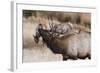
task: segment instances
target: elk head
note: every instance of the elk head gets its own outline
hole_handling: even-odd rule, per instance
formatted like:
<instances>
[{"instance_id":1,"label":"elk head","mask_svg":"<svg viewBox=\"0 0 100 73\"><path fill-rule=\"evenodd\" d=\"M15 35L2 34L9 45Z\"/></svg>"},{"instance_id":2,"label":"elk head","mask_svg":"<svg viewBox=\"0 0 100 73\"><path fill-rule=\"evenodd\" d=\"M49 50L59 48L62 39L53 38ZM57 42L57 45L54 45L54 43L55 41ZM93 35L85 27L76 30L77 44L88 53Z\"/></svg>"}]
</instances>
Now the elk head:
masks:
<instances>
[{"instance_id":1,"label":"elk head","mask_svg":"<svg viewBox=\"0 0 100 73\"><path fill-rule=\"evenodd\" d=\"M42 29L43 28L42 24L39 24L36 30L36 35L33 35L34 39L34 40L37 44L39 41L40 35L38 31L38 29Z\"/></svg>"}]
</instances>

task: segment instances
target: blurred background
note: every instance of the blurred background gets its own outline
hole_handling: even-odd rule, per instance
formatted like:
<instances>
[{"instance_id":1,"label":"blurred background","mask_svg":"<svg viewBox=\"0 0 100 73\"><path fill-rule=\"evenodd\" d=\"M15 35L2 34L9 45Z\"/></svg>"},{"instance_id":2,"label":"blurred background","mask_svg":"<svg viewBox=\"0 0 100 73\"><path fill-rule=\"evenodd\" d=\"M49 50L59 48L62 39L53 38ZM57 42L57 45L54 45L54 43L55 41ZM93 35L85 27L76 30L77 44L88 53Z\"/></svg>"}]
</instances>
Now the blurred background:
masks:
<instances>
[{"instance_id":1,"label":"blurred background","mask_svg":"<svg viewBox=\"0 0 100 73\"><path fill-rule=\"evenodd\" d=\"M47 29L51 28L49 26L49 22L48 18L52 19L52 22L55 24L70 22L73 24L82 25L86 27L87 28L91 29L91 14L89 13L84 13L80 12L82 13L76 12L64 12L48 11L39 11L27 10L23 10L23 22L22 20L23 26L23 30L22 28L23 32L23 62L38 62L53 61L61 61L62 59L62 55L58 54L51 53L53 52L48 48L46 46L42 41L42 38L40 38L40 40L38 44L36 43L35 43L33 35L36 35L36 28L37 28L39 23L45 24L47 27Z\"/></svg>"}]
</instances>

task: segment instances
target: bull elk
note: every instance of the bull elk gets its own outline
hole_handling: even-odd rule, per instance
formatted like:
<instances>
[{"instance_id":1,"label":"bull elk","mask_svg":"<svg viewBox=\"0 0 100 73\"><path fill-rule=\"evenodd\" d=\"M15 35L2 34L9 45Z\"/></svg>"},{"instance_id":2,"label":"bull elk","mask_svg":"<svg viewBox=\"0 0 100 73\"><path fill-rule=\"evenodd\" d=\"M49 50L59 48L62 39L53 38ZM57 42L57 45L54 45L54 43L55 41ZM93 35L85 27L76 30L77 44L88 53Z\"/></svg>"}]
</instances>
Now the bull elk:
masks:
<instances>
[{"instance_id":1,"label":"bull elk","mask_svg":"<svg viewBox=\"0 0 100 73\"><path fill-rule=\"evenodd\" d=\"M89 34L86 32L82 31L79 33L74 33L76 32L70 33L69 33L61 37L57 36L55 36L55 33L50 31L51 30L47 30L40 28L39 30L38 28L39 36L40 36L44 39L43 40L46 44L48 48L50 48L53 53L58 54L62 54L63 58L63 60L71 59L76 60L79 58L82 59L84 59L88 57L90 60L91 58L91 51L90 47L91 49L90 44L90 38L91 38L90 34Z\"/></svg>"}]
</instances>

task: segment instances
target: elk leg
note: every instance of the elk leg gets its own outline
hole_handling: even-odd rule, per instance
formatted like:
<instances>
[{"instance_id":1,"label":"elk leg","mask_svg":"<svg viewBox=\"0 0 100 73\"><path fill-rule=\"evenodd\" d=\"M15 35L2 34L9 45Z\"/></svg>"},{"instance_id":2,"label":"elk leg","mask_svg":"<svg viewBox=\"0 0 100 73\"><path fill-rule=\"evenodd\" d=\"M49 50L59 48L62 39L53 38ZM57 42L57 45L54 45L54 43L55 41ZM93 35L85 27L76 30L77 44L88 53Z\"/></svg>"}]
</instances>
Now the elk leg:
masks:
<instances>
[{"instance_id":1,"label":"elk leg","mask_svg":"<svg viewBox=\"0 0 100 73\"><path fill-rule=\"evenodd\" d=\"M71 58L74 60L75 60L79 59L76 57Z\"/></svg>"},{"instance_id":2,"label":"elk leg","mask_svg":"<svg viewBox=\"0 0 100 73\"><path fill-rule=\"evenodd\" d=\"M74 56L70 55L69 58L73 60L77 60L78 59L77 55Z\"/></svg>"},{"instance_id":3,"label":"elk leg","mask_svg":"<svg viewBox=\"0 0 100 73\"><path fill-rule=\"evenodd\" d=\"M63 55L63 61L67 60L68 58L68 56Z\"/></svg>"},{"instance_id":4,"label":"elk leg","mask_svg":"<svg viewBox=\"0 0 100 73\"><path fill-rule=\"evenodd\" d=\"M89 53L88 55L88 59L91 59L91 55Z\"/></svg>"},{"instance_id":5,"label":"elk leg","mask_svg":"<svg viewBox=\"0 0 100 73\"><path fill-rule=\"evenodd\" d=\"M64 58L63 56L63 61L67 60L69 58Z\"/></svg>"}]
</instances>

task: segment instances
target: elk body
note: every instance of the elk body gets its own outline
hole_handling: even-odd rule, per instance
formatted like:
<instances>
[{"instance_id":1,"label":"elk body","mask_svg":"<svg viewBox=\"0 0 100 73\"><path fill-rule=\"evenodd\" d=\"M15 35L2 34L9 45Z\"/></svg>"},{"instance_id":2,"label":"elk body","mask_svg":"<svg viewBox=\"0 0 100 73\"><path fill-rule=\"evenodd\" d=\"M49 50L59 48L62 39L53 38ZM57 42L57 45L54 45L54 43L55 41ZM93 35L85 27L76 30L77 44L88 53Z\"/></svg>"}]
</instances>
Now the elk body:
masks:
<instances>
[{"instance_id":1,"label":"elk body","mask_svg":"<svg viewBox=\"0 0 100 73\"><path fill-rule=\"evenodd\" d=\"M50 30L45 30L41 28L42 29L38 29L39 34L43 39L43 40L46 44L48 48L50 48L53 53L58 54L62 54L63 58L63 60L71 59L75 60L79 58L82 59L84 59L88 57L90 59L91 58L90 39L91 37L89 36L91 35L86 32L82 31L79 33L70 33L61 37L55 36L54 32L48 31Z\"/></svg>"}]
</instances>

